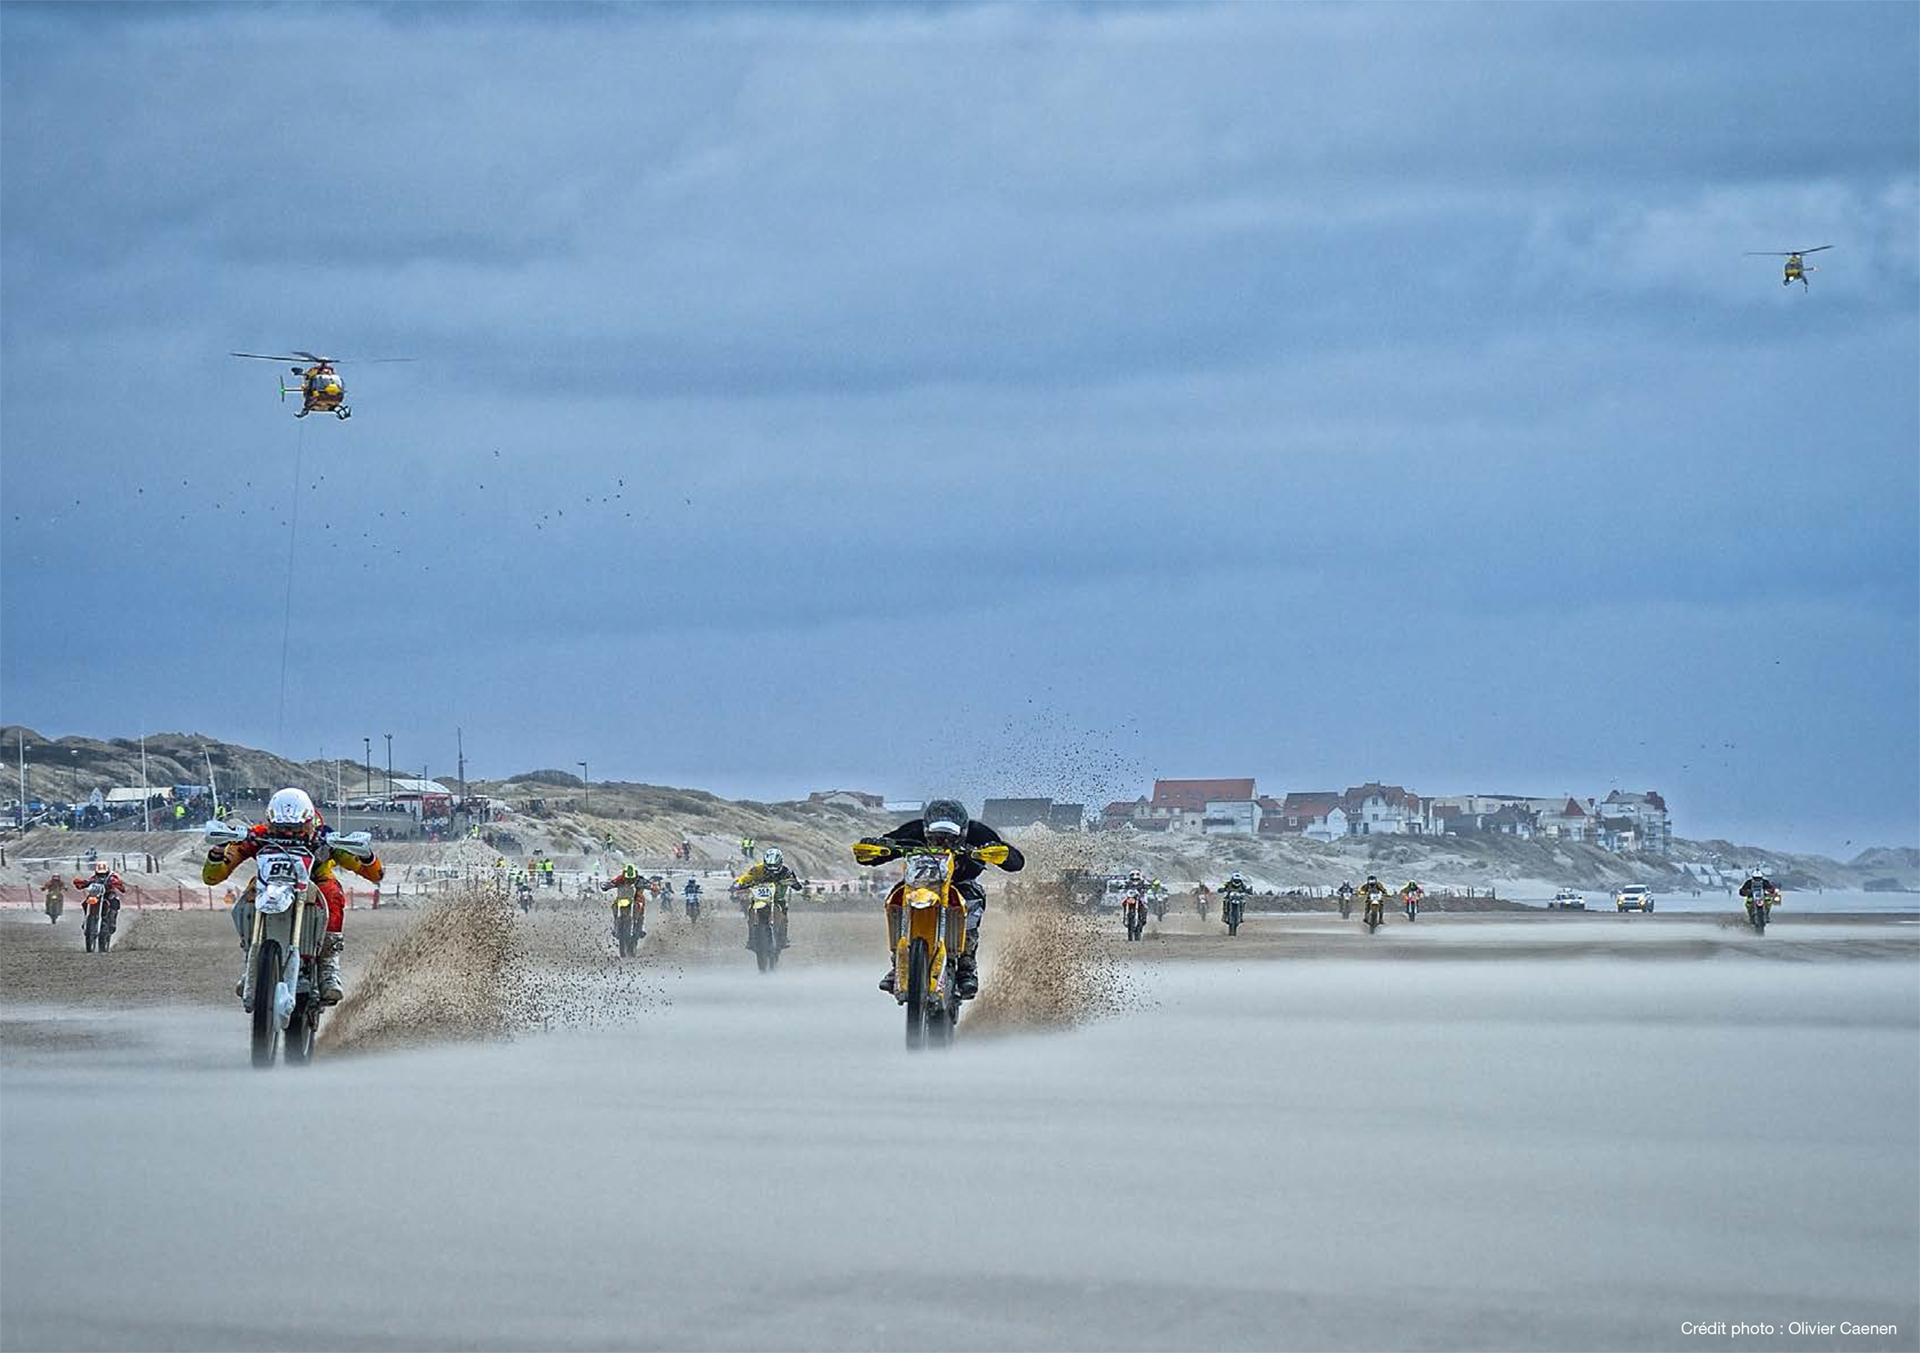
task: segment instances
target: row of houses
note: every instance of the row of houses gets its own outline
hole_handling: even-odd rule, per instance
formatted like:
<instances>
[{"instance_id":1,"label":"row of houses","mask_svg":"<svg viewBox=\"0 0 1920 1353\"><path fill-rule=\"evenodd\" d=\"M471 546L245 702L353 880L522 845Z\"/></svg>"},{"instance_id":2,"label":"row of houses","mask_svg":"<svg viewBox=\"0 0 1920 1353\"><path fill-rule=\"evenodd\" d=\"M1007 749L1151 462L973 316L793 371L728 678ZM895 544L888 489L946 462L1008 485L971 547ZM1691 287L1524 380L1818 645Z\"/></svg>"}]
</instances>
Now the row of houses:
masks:
<instances>
[{"instance_id":1,"label":"row of houses","mask_svg":"<svg viewBox=\"0 0 1920 1353\"><path fill-rule=\"evenodd\" d=\"M1108 804L1096 822L1101 828L1225 835L1295 835L1324 842L1351 836L1495 833L1593 843L1609 850L1667 854L1672 843L1666 803L1657 792L1612 792L1603 800L1492 794L1422 797L1400 786L1373 782L1341 790L1292 792L1278 798L1259 794L1254 778L1155 781L1152 795Z\"/></svg>"}]
</instances>

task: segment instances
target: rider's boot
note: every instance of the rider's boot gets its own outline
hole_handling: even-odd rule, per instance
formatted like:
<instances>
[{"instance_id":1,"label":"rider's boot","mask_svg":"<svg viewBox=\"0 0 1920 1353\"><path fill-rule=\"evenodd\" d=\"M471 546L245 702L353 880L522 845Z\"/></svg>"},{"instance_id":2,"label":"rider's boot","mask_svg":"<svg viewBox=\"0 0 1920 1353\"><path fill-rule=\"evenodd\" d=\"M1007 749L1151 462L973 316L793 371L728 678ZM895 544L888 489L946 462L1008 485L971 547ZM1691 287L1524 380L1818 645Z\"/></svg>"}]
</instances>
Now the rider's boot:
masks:
<instances>
[{"instance_id":1,"label":"rider's boot","mask_svg":"<svg viewBox=\"0 0 1920 1353\"><path fill-rule=\"evenodd\" d=\"M344 936L338 932L331 932L326 935L319 957L318 972L322 1004L329 1006L336 1004L342 999L343 993L340 980L340 956L344 947Z\"/></svg>"},{"instance_id":2,"label":"rider's boot","mask_svg":"<svg viewBox=\"0 0 1920 1353\"><path fill-rule=\"evenodd\" d=\"M967 932L965 949L956 962L956 992L962 1000L972 1000L978 993L979 983L977 969L977 956L979 944L978 929Z\"/></svg>"},{"instance_id":3,"label":"rider's boot","mask_svg":"<svg viewBox=\"0 0 1920 1353\"><path fill-rule=\"evenodd\" d=\"M250 962L250 947L244 943L241 945L242 957L242 966L240 975L235 984L234 990L236 998L244 998L244 993Z\"/></svg>"}]
</instances>

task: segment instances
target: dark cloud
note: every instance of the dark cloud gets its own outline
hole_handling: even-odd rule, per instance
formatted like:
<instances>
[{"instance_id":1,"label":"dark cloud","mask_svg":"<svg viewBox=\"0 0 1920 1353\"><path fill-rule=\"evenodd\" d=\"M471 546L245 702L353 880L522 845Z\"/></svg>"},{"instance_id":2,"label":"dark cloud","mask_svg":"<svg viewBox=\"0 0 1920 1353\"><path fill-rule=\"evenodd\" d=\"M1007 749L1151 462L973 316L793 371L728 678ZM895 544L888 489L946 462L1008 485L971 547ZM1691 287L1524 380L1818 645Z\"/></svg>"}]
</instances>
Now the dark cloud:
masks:
<instances>
[{"instance_id":1,"label":"dark cloud","mask_svg":"<svg viewBox=\"0 0 1920 1353\"><path fill-rule=\"evenodd\" d=\"M1141 732L1129 755L1316 779L1403 774L1433 789L1548 772L1658 780L1703 830L1764 818L1740 767L1709 773L1684 754L1697 727L1726 725L1823 814L1809 841L1920 815L1914 616L1920 610L1916 11L1905 6L152 7L0 7L0 480L7 717L103 732L151 719L271 737L294 451L302 456L300 594L352 621L313 643L287 726L305 744L371 717L435 738L461 709L502 729L502 770L595 740L656 763L778 778L820 763L895 783L887 747L922 746L930 703L988 739L1033 697ZM296 428L275 400L272 369L223 355L295 347L422 362L347 369L355 420ZM1834 242L1808 295L1741 251ZM86 662L63 637L104 622L141 668ZM1787 656L1762 682L1730 677L1728 653L1759 643ZM928 608L950 626L953 657L903 654ZM140 563L85 542L102 517L137 541Z\"/></svg>"}]
</instances>

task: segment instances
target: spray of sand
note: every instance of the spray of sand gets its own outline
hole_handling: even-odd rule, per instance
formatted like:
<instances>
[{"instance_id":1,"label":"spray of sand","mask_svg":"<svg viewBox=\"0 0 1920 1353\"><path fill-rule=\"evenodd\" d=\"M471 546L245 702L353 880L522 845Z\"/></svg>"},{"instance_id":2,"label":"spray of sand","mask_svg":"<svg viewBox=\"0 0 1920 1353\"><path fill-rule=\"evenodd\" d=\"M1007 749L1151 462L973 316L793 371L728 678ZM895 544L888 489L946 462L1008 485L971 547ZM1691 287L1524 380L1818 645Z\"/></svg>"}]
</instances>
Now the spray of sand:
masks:
<instances>
[{"instance_id":1,"label":"spray of sand","mask_svg":"<svg viewBox=\"0 0 1920 1353\"><path fill-rule=\"evenodd\" d=\"M968 1035L1015 1033L1065 1029L1137 1006L1140 996L1097 919L1063 882L1092 858L1093 843L1082 833L1036 833L1018 889L1002 889L983 929L982 988L962 1019Z\"/></svg>"},{"instance_id":2,"label":"spray of sand","mask_svg":"<svg viewBox=\"0 0 1920 1353\"><path fill-rule=\"evenodd\" d=\"M322 1046L332 1056L451 1041L501 1038L532 1031L627 1022L641 1012L666 1002L659 990L660 966L644 951L639 959L620 960L614 945L607 910L594 903L527 916L489 887L472 887L438 898L375 954L321 1030Z\"/></svg>"},{"instance_id":3,"label":"spray of sand","mask_svg":"<svg viewBox=\"0 0 1920 1353\"><path fill-rule=\"evenodd\" d=\"M376 953L345 999L322 1025L321 1044L330 1056L454 1040L496 1038L512 1031L511 1013L522 985L510 932L512 919L508 903L490 890L472 887L438 898Z\"/></svg>"}]
</instances>

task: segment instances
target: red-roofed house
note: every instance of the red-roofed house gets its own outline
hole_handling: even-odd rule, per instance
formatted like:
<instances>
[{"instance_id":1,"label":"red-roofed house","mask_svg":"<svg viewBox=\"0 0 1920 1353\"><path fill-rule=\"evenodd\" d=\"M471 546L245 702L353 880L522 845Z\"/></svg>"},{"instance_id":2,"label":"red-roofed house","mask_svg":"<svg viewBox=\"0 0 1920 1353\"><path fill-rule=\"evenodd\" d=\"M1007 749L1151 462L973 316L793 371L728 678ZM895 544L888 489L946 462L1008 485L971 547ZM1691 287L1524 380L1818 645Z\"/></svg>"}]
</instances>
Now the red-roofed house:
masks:
<instances>
[{"instance_id":1,"label":"red-roofed house","mask_svg":"<svg viewBox=\"0 0 1920 1353\"><path fill-rule=\"evenodd\" d=\"M1354 834L1365 835L1390 834L1424 834L1430 826L1420 798L1401 787L1371 782L1347 790L1341 799Z\"/></svg>"},{"instance_id":2,"label":"red-roofed house","mask_svg":"<svg viewBox=\"0 0 1920 1353\"><path fill-rule=\"evenodd\" d=\"M1667 807L1661 795L1653 791L1638 793L1617 791L1609 792L1600 809L1605 818L1630 820L1634 829L1630 841L1621 836L1622 844L1608 847L1617 850L1640 850L1667 855L1671 844L1671 827Z\"/></svg>"},{"instance_id":3,"label":"red-roofed house","mask_svg":"<svg viewBox=\"0 0 1920 1353\"><path fill-rule=\"evenodd\" d=\"M1596 829L1595 818L1573 798L1569 796L1558 810L1540 813L1539 818L1539 829L1547 836L1578 842L1594 840Z\"/></svg>"},{"instance_id":4,"label":"red-roofed house","mask_svg":"<svg viewBox=\"0 0 1920 1353\"><path fill-rule=\"evenodd\" d=\"M1208 819L1239 821L1248 814L1254 819L1242 829L1251 832L1257 825L1257 807L1250 810L1238 808L1241 804L1253 805L1256 799L1255 779L1156 779L1148 808L1150 820L1166 829L1202 831Z\"/></svg>"}]
</instances>

